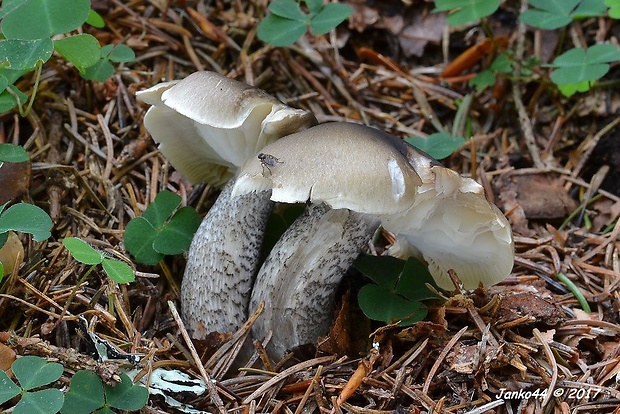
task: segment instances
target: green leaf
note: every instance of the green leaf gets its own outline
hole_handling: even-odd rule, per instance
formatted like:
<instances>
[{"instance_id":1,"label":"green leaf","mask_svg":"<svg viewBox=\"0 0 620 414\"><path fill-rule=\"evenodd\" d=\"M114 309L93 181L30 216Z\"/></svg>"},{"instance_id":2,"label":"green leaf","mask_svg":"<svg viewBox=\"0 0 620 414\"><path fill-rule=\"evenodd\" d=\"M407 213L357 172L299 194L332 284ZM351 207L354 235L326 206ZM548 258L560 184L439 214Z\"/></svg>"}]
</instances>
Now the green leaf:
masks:
<instances>
[{"instance_id":1,"label":"green leaf","mask_svg":"<svg viewBox=\"0 0 620 414\"><path fill-rule=\"evenodd\" d=\"M620 60L620 50L617 45L609 44L597 44L592 46L587 49L587 59L589 63L608 63L615 62Z\"/></svg>"},{"instance_id":2,"label":"green leaf","mask_svg":"<svg viewBox=\"0 0 620 414\"><path fill-rule=\"evenodd\" d=\"M14 95L17 95L22 105L27 102L28 96L22 92L13 85L22 75L28 72L28 70L13 70L4 68L0 68L0 87L4 85L4 88L0 88L0 112L5 112L17 106L17 101ZM10 94L6 89L11 90Z\"/></svg>"},{"instance_id":3,"label":"green leaf","mask_svg":"<svg viewBox=\"0 0 620 414\"><path fill-rule=\"evenodd\" d=\"M426 307L418 301L437 297L436 295L426 287L426 283L436 285L426 266L416 258L409 258L406 262L389 256L378 256L362 255L355 261L354 266L365 275L377 283L377 285L371 284L363 287L358 296L359 305L362 310L369 318L390 323L401 319L401 325L409 325L423 319L427 313Z\"/></svg>"},{"instance_id":4,"label":"green leaf","mask_svg":"<svg viewBox=\"0 0 620 414\"><path fill-rule=\"evenodd\" d=\"M87 19L90 8L90 0L28 0L18 7L7 13L2 22L2 32L7 39L45 39L57 34L67 33L80 27Z\"/></svg>"},{"instance_id":5,"label":"green leaf","mask_svg":"<svg viewBox=\"0 0 620 414\"><path fill-rule=\"evenodd\" d=\"M614 19L620 19L620 0L605 0L605 5L609 7L609 16Z\"/></svg>"},{"instance_id":6,"label":"green leaf","mask_svg":"<svg viewBox=\"0 0 620 414\"><path fill-rule=\"evenodd\" d=\"M574 84L597 80L606 74L609 70L609 63L620 59L620 52L616 46L609 44L601 44L593 46L586 50L580 48L576 48L569 50L556 58L550 66L556 68L550 75L553 82L557 84Z\"/></svg>"},{"instance_id":7,"label":"green leaf","mask_svg":"<svg viewBox=\"0 0 620 414\"><path fill-rule=\"evenodd\" d=\"M310 12L310 15L313 16L319 12L323 7L323 0L305 0L305 2Z\"/></svg>"},{"instance_id":8,"label":"green leaf","mask_svg":"<svg viewBox=\"0 0 620 414\"><path fill-rule=\"evenodd\" d=\"M135 279L135 275L132 268L126 263L122 261L115 259L105 257L102 264L104 269L106 273L111 279L120 284L133 282Z\"/></svg>"},{"instance_id":9,"label":"green leaf","mask_svg":"<svg viewBox=\"0 0 620 414\"><path fill-rule=\"evenodd\" d=\"M200 224L200 217L194 209L190 207L184 207L176 212L168 224L164 226L160 233L155 239L153 243L153 247L157 252L168 255L174 255L182 253L189 249L193 236Z\"/></svg>"},{"instance_id":10,"label":"green leaf","mask_svg":"<svg viewBox=\"0 0 620 414\"><path fill-rule=\"evenodd\" d=\"M453 26L463 25L470 22L475 21L492 14L499 8L500 0L436 0L435 4L436 8L433 12L451 11L447 19L449 24Z\"/></svg>"},{"instance_id":11,"label":"green leaf","mask_svg":"<svg viewBox=\"0 0 620 414\"><path fill-rule=\"evenodd\" d=\"M3 17L19 7L28 0L3 0L1 4L2 5L2 9L0 9L0 19L5 18Z\"/></svg>"},{"instance_id":12,"label":"green leaf","mask_svg":"<svg viewBox=\"0 0 620 414\"><path fill-rule=\"evenodd\" d=\"M492 70L486 70L479 73L473 78L469 80L468 84L474 88L479 91L483 90L486 88L494 85L496 80L496 76Z\"/></svg>"},{"instance_id":13,"label":"green leaf","mask_svg":"<svg viewBox=\"0 0 620 414\"><path fill-rule=\"evenodd\" d=\"M329 3L324 6L318 14L311 19L311 28L314 34L320 35L327 33L336 27L350 16L352 15L353 9L348 5L340 3Z\"/></svg>"},{"instance_id":14,"label":"green leaf","mask_svg":"<svg viewBox=\"0 0 620 414\"><path fill-rule=\"evenodd\" d=\"M12 366L15 376L24 390L29 390L52 383L60 378L63 372L63 365L53 362L48 362L43 358L35 356L23 356L15 361Z\"/></svg>"},{"instance_id":15,"label":"green leaf","mask_svg":"<svg viewBox=\"0 0 620 414\"><path fill-rule=\"evenodd\" d=\"M497 73L512 74L514 70L512 63L512 61L508 55L504 53L500 53L494 60L489 68Z\"/></svg>"},{"instance_id":16,"label":"green leaf","mask_svg":"<svg viewBox=\"0 0 620 414\"><path fill-rule=\"evenodd\" d=\"M21 388L14 383L7 375L4 371L0 370L0 405L20 394Z\"/></svg>"},{"instance_id":17,"label":"green leaf","mask_svg":"<svg viewBox=\"0 0 620 414\"><path fill-rule=\"evenodd\" d=\"M0 68L0 77L5 78L6 78L7 84L10 85L14 84L20 77L29 72L29 70L17 70L2 68Z\"/></svg>"},{"instance_id":18,"label":"green leaf","mask_svg":"<svg viewBox=\"0 0 620 414\"><path fill-rule=\"evenodd\" d=\"M129 46L122 44L113 46L109 51L106 50L105 56L102 51L103 56L107 57L110 61L118 63L123 62L130 62L135 60L135 53Z\"/></svg>"},{"instance_id":19,"label":"green leaf","mask_svg":"<svg viewBox=\"0 0 620 414\"><path fill-rule=\"evenodd\" d=\"M0 261L0 283L1 283L5 275L4 265ZM2 391L0 388L0 399L2 395L1 393ZM0 381L0 386L1 388L2 384ZM0 243L0 247L2 246ZM0 403L1 405L1 401Z\"/></svg>"},{"instance_id":20,"label":"green leaf","mask_svg":"<svg viewBox=\"0 0 620 414\"><path fill-rule=\"evenodd\" d=\"M86 20L86 23L94 27L99 28L103 28L105 27L105 23L101 15L95 11L91 9L90 8L88 16Z\"/></svg>"},{"instance_id":21,"label":"green leaf","mask_svg":"<svg viewBox=\"0 0 620 414\"><path fill-rule=\"evenodd\" d=\"M604 16L607 9L604 0L583 0L572 13L573 19L581 19L589 17L593 17Z\"/></svg>"},{"instance_id":22,"label":"green leaf","mask_svg":"<svg viewBox=\"0 0 620 414\"><path fill-rule=\"evenodd\" d=\"M395 289L396 293L410 300L418 301L438 297L425 285L428 284L436 286L436 283L428 270L427 266L415 258L410 257L405 264Z\"/></svg>"},{"instance_id":23,"label":"green leaf","mask_svg":"<svg viewBox=\"0 0 620 414\"><path fill-rule=\"evenodd\" d=\"M63 240L63 244L69 251L74 258L78 261L84 264L91 265L95 265L100 264L103 260L103 254L88 244L88 243L81 239L73 237L68 237Z\"/></svg>"},{"instance_id":24,"label":"green leaf","mask_svg":"<svg viewBox=\"0 0 620 414\"><path fill-rule=\"evenodd\" d=\"M0 249L5 244L8 239L9 232L5 232L4 233L0 233Z\"/></svg>"},{"instance_id":25,"label":"green leaf","mask_svg":"<svg viewBox=\"0 0 620 414\"><path fill-rule=\"evenodd\" d=\"M94 36L87 34L80 34L68 37L54 41L54 47L57 52L76 67L80 72L84 72L86 68L94 65L100 60L101 54L101 48L98 41Z\"/></svg>"},{"instance_id":26,"label":"green leaf","mask_svg":"<svg viewBox=\"0 0 620 414\"><path fill-rule=\"evenodd\" d=\"M303 13L299 5L299 3L293 0L275 0L269 5L268 10L275 15L283 18L297 21L306 24L309 19L307 15Z\"/></svg>"},{"instance_id":27,"label":"green leaf","mask_svg":"<svg viewBox=\"0 0 620 414\"><path fill-rule=\"evenodd\" d=\"M180 205L182 200L181 197L169 191L165 190L158 194L151 204L147 207L142 217L146 220L156 229L161 229L163 226L169 219L172 214Z\"/></svg>"},{"instance_id":28,"label":"green leaf","mask_svg":"<svg viewBox=\"0 0 620 414\"><path fill-rule=\"evenodd\" d=\"M405 139L408 143L425 152L436 159L442 159L448 157L466 141L463 137L455 137L446 132L432 134L426 138L409 137Z\"/></svg>"},{"instance_id":29,"label":"green leaf","mask_svg":"<svg viewBox=\"0 0 620 414\"><path fill-rule=\"evenodd\" d=\"M563 27L569 24L575 19L596 16L603 16L606 10L604 0L530 0L529 4L534 7L521 14L521 21L531 26L543 29L551 30Z\"/></svg>"},{"instance_id":30,"label":"green leaf","mask_svg":"<svg viewBox=\"0 0 620 414\"><path fill-rule=\"evenodd\" d=\"M38 207L30 204L20 203L12 206L0 215L0 234L10 230L32 234L35 241L43 241L51 236L50 230L53 224L48 214Z\"/></svg>"},{"instance_id":31,"label":"green leaf","mask_svg":"<svg viewBox=\"0 0 620 414\"><path fill-rule=\"evenodd\" d=\"M375 256L362 254L354 262L355 268L367 277L379 285L391 291L395 288L401 275L406 263L405 261L391 256Z\"/></svg>"},{"instance_id":32,"label":"green leaf","mask_svg":"<svg viewBox=\"0 0 620 414\"><path fill-rule=\"evenodd\" d=\"M590 88L590 82L586 81L586 82L579 83L565 84L561 84L557 85L558 88L563 95L569 97L578 92L587 92Z\"/></svg>"},{"instance_id":33,"label":"green leaf","mask_svg":"<svg viewBox=\"0 0 620 414\"><path fill-rule=\"evenodd\" d=\"M0 41L0 54L1 58L6 64L8 69L21 70L31 70L35 68L39 62L44 63L50 58L53 52L53 42L48 38L46 39L25 40L17 39L9 39Z\"/></svg>"},{"instance_id":34,"label":"green leaf","mask_svg":"<svg viewBox=\"0 0 620 414\"><path fill-rule=\"evenodd\" d=\"M0 162L8 162L17 163L29 161L30 159L26 151L23 147L17 145L11 144L4 144L0 143Z\"/></svg>"},{"instance_id":35,"label":"green leaf","mask_svg":"<svg viewBox=\"0 0 620 414\"><path fill-rule=\"evenodd\" d=\"M33 392L25 393L16 406L13 412L15 414L48 414L57 413L63 405L64 397L63 393L57 389L51 388Z\"/></svg>"},{"instance_id":36,"label":"green leaf","mask_svg":"<svg viewBox=\"0 0 620 414\"><path fill-rule=\"evenodd\" d=\"M153 244L159 233L147 220L142 217L136 217L127 224L124 237L124 243L126 248L136 259L140 263L148 265L154 265L163 259L164 255L154 250Z\"/></svg>"},{"instance_id":37,"label":"green leaf","mask_svg":"<svg viewBox=\"0 0 620 414\"><path fill-rule=\"evenodd\" d=\"M10 110L17 106L18 102L15 97L11 94L5 91L0 96L0 112L5 112ZM28 96L23 93L10 85L9 89L15 93L20 99L19 104L23 105L28 101Z\"/></svg>"},{"instance_id":38,"label":"green leaf","mask_svg":"<svg viewBox=\"0 0 620 414\"><path fill-rule=\"evenodd\" d=\"M529 3L535 9L530 9L521 14L520 19L524 23L534 27L549 30L556 29L568 25L572 20L571 12L576 7L580 0L530 0Z\"/></svg>"},{"instance_id":39,"label":"green leaf","mask_svg":"<svg viewBox=\"0 0 620 414\"><path fill-rule=\"evenodd\" d=\"M259 39L274 46L279 47L290 46L302 36L306 32L307 28L305 23L284 18L274 15L268 15L259 25L257 31L257 35Z\"/></svg>"},{"instance_id":40,"label":"green leaf","mask_svg":"<svg viewBox=\"0 0 620 414\"><path fill-rule=\"evenodd\" d=\"M149 395L148 390L144 387L137 384L133 384L131 379L126 374L122 374L121 377L122 382L113 386L105 385L105 391L107 404L114 408L131 411L139 410L146 405Z\"/></svg>"},{"instance_id":41,"label":"green leaf","mask_svg":"<svg viewBox=\"0 0 620 414\"><path fill-rule=\"evenodd\" d=\"M95 80L99 82L104 82L111 77L114 73L114 68L108 60L104 59L100 59L97 63L89 67L81 74L84 79L91 80Z\"/></svg>"},{"instance_id":42,"label":"green leaf","mask_svg":"<svg viewBox=\"0 0 620 414\"><path fill-rule=\"evenodd\" d=\"M521 14L520 19L522 22L530 26L548 30L552 30L566 26L572 22L572 17L563 14L557 15L545 11L537 10L528 10Z\"/></svg>"},{"instance_id":43,"label":"green leaf","mask_svg":"<svg viewBox=\"0 0 620 414\"><path fill-rule=\"evenodd\" d=\"M377 285L370 284L363 287L358 294L358 302L363 313L370 319L391 323L401 320L401 326L409 325L423 319L427 313L427 309L422 303L408 300L397 295Z\"/></svg>"},{"instance_id":44,"label":"green leaf","mask_svg":"<svg viewBox=\"0 0 620 414\"><path fill-rule=\"evenodd\" d=\"M103 385L101 379L92 371L81 370L75 373L70 383L70 389L66 394L64 404L61 410L61 414L90 414L95 410L102 407L105 403Z\"/></svg>"}]
</instances>

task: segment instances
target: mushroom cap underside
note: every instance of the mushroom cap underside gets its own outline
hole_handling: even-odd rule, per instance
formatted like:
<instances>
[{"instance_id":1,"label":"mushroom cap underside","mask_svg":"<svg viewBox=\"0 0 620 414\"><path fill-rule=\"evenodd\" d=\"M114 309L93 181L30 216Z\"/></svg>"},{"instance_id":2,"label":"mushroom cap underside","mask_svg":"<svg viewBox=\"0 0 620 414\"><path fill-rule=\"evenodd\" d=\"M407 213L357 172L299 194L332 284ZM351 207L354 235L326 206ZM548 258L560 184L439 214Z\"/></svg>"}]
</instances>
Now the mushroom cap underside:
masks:
<instances>
[{"instance_id":1,"label":"mushroom cap underside","mask_svg":"<svg viewBox=\"0 0 620 414\"><path fill-rule=\"evenodd\" d=\"M435 177L434 183L430 180L418 188L415 202L411 209L403 214L381 217L383 228L399 235L399 243L406 243L429 264L429 270L440 287L447 290L454 288L447 271L453 268L466 289L476 288L481 283L486 286L498 283L509 275L514 263L514 240L509 222L498 208L486 200L482 186L470 178L462 177L457 173L444 167L435 166L430 169L430 173Z\"/></svg>"}]
</instances>

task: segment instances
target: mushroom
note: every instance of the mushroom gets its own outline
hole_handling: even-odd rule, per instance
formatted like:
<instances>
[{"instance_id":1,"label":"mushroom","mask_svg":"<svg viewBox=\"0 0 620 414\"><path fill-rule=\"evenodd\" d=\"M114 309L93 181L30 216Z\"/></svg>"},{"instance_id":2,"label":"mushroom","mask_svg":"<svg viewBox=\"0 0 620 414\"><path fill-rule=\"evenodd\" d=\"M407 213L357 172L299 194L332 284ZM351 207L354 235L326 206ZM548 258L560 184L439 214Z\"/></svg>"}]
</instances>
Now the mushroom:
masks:
<instances>
[{"instance_id":1,"label":"mushroom","mask_svg":"<svg viewBox=\"0 0 620 414\"><path fill-rule=\"evenodd\" d=\"M264 301L266 310L254 325L253 334L262 340L270 330L274 334L268 349L276 358L293 346L314 341L329 328L336 288L345 272L379 224L398 234L401 251L423 257L440 286L447 288L446 271L454 268L467 288L495 283L508 275L512 267L513 243L509 225L499 210L486 201L482 187L470 178L464 178L403 141L373 128L349 123L332 123L310 127L317 122L311 114L288 107L261 91L213 73L199 72L181 81L162 84L140 94L140 98L153 105L145 117L145 124L172 165L193 182L207 180L213 185L222 185L243 164L240 174L226 186L198 229L191 246L182 287L182 309L187 327L197 339L212 331L231 331L239 327L246 317L250 289L252 309ZM280 202L309 202L314 203L285 233L263 263L253 287L264 229L271 207L269 199Z\"/></svg>"},{"instance_id":2,"label":"mushroom","mask_svg":"<svg viewBox=\"0 0 620 414\"><path fill-rule=\"evenodd\" d=\"M193 183L207 182L216 188L226 183L246 160L254 158L262 147L280 137L316 124L316 120L311 113L289 107L261 90L213 72L196 72L182 80L162 83L136 94L138 98L151 105L144 119L144 125L158 144L162 153L177 170ZM246 319L249 294L257 270L264 231L272 206L268 191L231 199L232 180L224 189L203 220L191 244L181 288L181 307L186 326L195 338L201 339L212 331L227 332L236 330Z\"/></svg>"},{"instance_id":3,"label":"mushroom","mask_svg":"<svg viewBox=\"0 0 620 414\"><path fill-rule=\"evenodd\" d=\"M310 112L289 107L262 90L213 72L202 71L191 74L182 80L162 83L151 88L137 93L137 97L151 106L144 118L144 125L158 144L162 153L178 171L193 183L204 182L220 187L230 179L245 161L255 156L267 144L281 137L316 124L316 120Z\"/></svg>"},{"instance_id":4,"label":"mushroom","mask_svg":"<svg viewBox=\"0 0 620 414\"><path fill-rule=\"evenodd\" d=\"M327 332L336 288L344 270L359 253L359 239L372 233L374 222L399 235L400 241L408 243L411 254L416 250L429 264L429 270L440 286L449 289L447 270L454 269L467 288L494 284L506 277L512 269L514 251L510 226L501 212L486 200L482 187L470 178L464 178L403 141L370 127L348 123L327 123L287 136L263 148L260 155L246 164L241 171L232 191L233 197L271 189L271 201L324 203L335 210L308 213L286 233L262 266L252 291L251 308L265 301L264 316L254 324L253 332L259 338L272 330L271 351L277 356L293 346L313 341ZM326 239L320 238L323 231L337 233L338 259L332 273L324 262L334 254ZM309 259L299 260L294 266L289 262L294 255L304 256L316 248L323 248ZM325 269L308 270L313 266L318 267L312 257L321 257ZM265 155L275 161L265 169ZM343 227L333 230L334 222Z\"/></svg>"}]
</instances>

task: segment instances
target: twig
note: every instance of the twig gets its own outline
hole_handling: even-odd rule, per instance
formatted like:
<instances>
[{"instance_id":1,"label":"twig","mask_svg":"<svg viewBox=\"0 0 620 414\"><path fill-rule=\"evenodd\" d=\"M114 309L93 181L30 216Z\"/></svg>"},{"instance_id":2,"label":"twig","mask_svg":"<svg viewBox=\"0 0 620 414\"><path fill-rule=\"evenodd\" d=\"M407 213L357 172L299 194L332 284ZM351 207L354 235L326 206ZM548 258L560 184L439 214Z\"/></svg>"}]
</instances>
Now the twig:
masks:
<instances>
[{"instance_id":1,"label":"twig","mask_svg":"<svg viewBox=\"0 0 620 414\"><path fill-rule=\"evenodd\" d=\"M513 82L512 86L513 92L513 97L518 114L520 124L523 132L526 145L532 157L534 165L539 168L545 168L545 165L541 159L538 147L535 140L530 118L523 103L519 82ZM520 63L523 59L526 25L520 20L517 31L518 35L515 53L515 61ZM528 4L527 0L522 0L520 13L524 13L528 8ZM520 75L521 69L517 65L514 75L517 79Z\"/></svg>"},{"instance_id":2,"label":"twig","mask_svg":"<svg viewBox=\"0 0 620 414\"><path fill-rule=\"evenodd\" d=\"M423 394L427 394L431 384L432 379L439 368L439 367L447 355L454 346L458 341L463 334L468 330L468 326L464 326L459 332L454 335L444 348L430 370L423 386L422 391Z\"/></svg>"},{"instance_id":3,"label":"twig","mask_svg":"<svg viewBox=\"0 0 620 414\"><path fill-rule=\"evenodd\" d=\"M244 399L243 404L249 404L250 402L266 392L274 385L282 381L292 374L306 369L314 365L321 365L332 361L336 358L333 356L327 356L313 359L297 364L283 371L274 377L264 383L256 390L254 392Z\"/></svg>"},{"instance_id":4,"label":"twig","mask_svg":"<svg viewBox=\"0 0 620 414\"><path fill-rule=\"evenodd\" d=\"M540 341L552 370L551 380L548 388L548 392L545 397L545 398L541 404L541 407L546 407L550 400L553 396L553 392L558 378L558 367L557 362L547 342L538 329L534 327L533 332L534 336Z\"/></svg>"},{"instance_id":5,"label":"twig","mask_svg":"<svg viewBox=\"0 0 620 414\"><path fill-rule=\"evenodd\" d=\"M210 377L206 371L191 340L187 331L184 326L176 307L172 301L168 301L168 305L172 315L176 322L196 365L202 376L212 401L216 406L218 410L221 414L226 414L227 412L220 397L219 396L216 388Z\"/></svg>"}]
</instances>

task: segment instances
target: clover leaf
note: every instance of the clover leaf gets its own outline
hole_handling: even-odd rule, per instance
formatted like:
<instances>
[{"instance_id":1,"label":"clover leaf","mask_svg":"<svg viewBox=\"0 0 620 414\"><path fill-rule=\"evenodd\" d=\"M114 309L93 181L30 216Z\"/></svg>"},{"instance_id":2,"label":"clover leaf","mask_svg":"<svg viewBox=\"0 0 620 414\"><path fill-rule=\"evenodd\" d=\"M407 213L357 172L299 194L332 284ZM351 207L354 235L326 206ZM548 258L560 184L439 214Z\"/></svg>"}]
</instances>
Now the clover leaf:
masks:
<instances>
[{"instance_id":1,"label":"clover leaf","mask_svg":"<svg viewBox=\"0 0 620 414\"><path fill-rule=\"evenodd\" d=\"M63 372L63 368L61 364L53 362L48 362L43 358L36 356L23 356L14 361L12 365L12 370L16 378L20 385L16 385L7 375L5 372L0 370L0 404L5 402L21 394L21 398L13 409L13 413L18 414L43 413L55 413L59 411L63 404L64 397L61 391L54 388L50 388L34 391L33 390L40 387L46 386L58 380L61 376Z\"/></svg>"},{"instance_id":2,"label":"clover leaf","mask_svg":"<svg viewBox=\"0 0 620 414\"><path fill-rule=\"evenodd\" d=\"M173 255L182 253L188 250L194 234L200 223L200 218L193 208L187 206L180 208L181 197L169 191L161 191L147 208L142 217L136 217L129 222L125 231L124 242L127 249L139 262L149 265L155 265L166 255Z\"/></svg>"},{"instance_id":3,"label":"clover leaf","mask_svg":"<svg viewBox=\"0 0 620 414\"><path fill-rule=\"evenodd\" d=\"M574 19L595 16L602 16L605 12L607 8L604 3L604 0L529 0L529 4L534 7L521 14L521 21L531 26L547 30L551 30L563 27L571 23Z\"/></svg>"},{"instance_id":4,"label":"clover leaf","mask_svg":"<svg viewBox=\"0 0 620 414\"><path fill-rule=\"evenodd\" d=\"M81 239L73 237L68 237L63 240L63 244L69 251L74 258L81 263L93 266L101 264L107 275L113 280L118 283L129 283L135 281L135 275L132 268L125 262L110 257L104 253L97 250Z\"/></svg>"},{"instance_id":5,"label":"clover leaf","mask_svg":"<svg viewBox=\"0 0 620 414\"><path fill-rule=\"evenodd\" d=\"M361 255L354 264L355 268L376 283L364 286L358 294L358 302L361 309L368 318L389 323L400 321L399 325L406 326L421 320L427 315L427 307L420 301L437 297L426 287L426 283L435 284L426 266L415 258L410 258L406 261L387 256L379 256Z\"/></svg>"},{"instance_id":6,"label":"clover leaf","mask_svg":"<svg viewBox=\"0 0 620 414\"><path fill-rule=\"evenodd\" d=\"M32 234L35 241L43 241L51 236L50 230L53 224L51 219L47 213L40 208L31 204L23 203L18 203L3 211L3 208L0 208L0 235L1 235L11 230L14 231ZM5 243L0 243L0 246Z\"/></svg>"},{"instance_id":7,"label":"clover leaf","mask_svg":"<svg viewBox=\"0 0 620 414\"><path fill-rule=\"evenodd\" d=\"M448 23L453 26L463 25L470 22L475 21L492 14L499 8L500 0L436 0L434 12L441 12L450 11L447 18Z\"/></svg>"},{"instance_id":8,"label":"clover leaf","mask_svg":"<svg viewBox=\"0 0 620 414\"><path fill-rule=\"evenodd\" d=\"M293 0L275 0L269 6L270 13L259 25L257 34L260 39L274 46L282 47L291 45L296 41L310 28L314 34L320 35L327 33L341 23L353 13L353 9L347 5L339 3L332 3L324 4L320 1L314 0L305 0L309 13L302 11L300 3Z\"/></svg>"},{"instance_id":9,"label":"clover leaf","mask_svg":"<svg viewBox=\"0 0 620 414\"><path fill-rule=\"evenodd\" d=\"M411 137L404 139L410 144L414 146L428 154L432 157L438 159L442 159L449 156L464 143L466 142L465 138L452 136L450 133L444 132L432 134L425 138Z\"/></svg>"},{"instance_id":10,"label":"clover leaf","mask_svg":"<svg viewBox=\"0 0 620 414\"><path fill-rule=\"evenodd\" d=\"M564 94L568 96L577 91L587 91L589 88L589 83L597 80L604 76L608 72L610 67L609 63L620 60L620 50L617 46L610 44L597 44L587 49L579 48L574 48L569 50L556 58L549 67L555 68L550 75L552 81L558 85Z\"/></svg>"}]
</instances>

